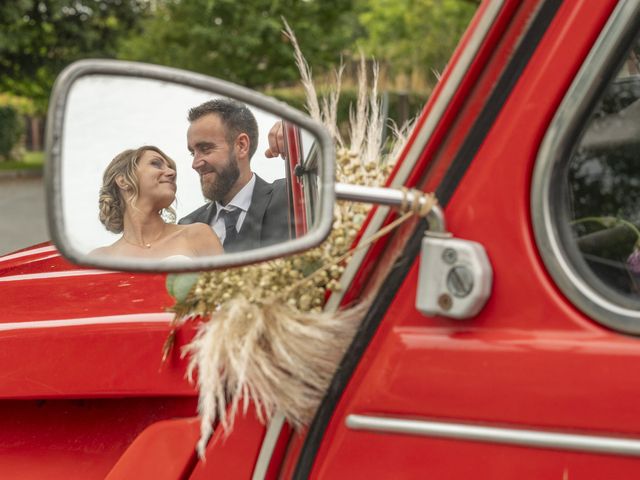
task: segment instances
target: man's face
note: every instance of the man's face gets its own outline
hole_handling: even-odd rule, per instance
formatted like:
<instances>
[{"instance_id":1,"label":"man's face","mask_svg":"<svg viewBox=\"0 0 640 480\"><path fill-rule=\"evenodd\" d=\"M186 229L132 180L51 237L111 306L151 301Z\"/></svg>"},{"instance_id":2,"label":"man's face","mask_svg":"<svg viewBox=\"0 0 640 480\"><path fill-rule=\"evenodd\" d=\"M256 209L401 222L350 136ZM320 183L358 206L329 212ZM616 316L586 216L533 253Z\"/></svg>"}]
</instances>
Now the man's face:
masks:
<instances>
[{"instance_id":1,"label":"man's face","mask_svg":"<svg viewBox=\"0 0 640 480\"><path fill-rule=\"evenodd\" d=\"M207 114L192 122L187 133L188 148L193 157L192 167L200 176L201 185L203 194L207 199L213 200L225 204L232 198L227 198L232 190L240 175L239 169L233 145L229 145L226 140L226 129L218 115L214 114Z\"/></svg>"}]
</instances>

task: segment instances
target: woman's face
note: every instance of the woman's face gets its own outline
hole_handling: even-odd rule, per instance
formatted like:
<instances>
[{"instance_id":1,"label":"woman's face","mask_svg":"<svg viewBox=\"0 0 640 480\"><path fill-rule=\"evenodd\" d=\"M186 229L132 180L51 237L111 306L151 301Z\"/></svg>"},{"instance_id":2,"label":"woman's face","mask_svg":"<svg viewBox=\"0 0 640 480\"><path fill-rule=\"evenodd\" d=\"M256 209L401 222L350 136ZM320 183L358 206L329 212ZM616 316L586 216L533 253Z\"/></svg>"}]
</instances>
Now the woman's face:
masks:
<instances>
[{"instance_id":1,"label":"woman's face","mask_svg":"<svg viewBox=\"0 0 640 480\"><path fill-rule=\"evenodd\" d=\"M171 205L175 199L176 189L176 172L171 167L166 159L160 154L152 150L145 150L139 160L136 173L138 179L139 201L152 203L159 209L165 208Z\"/></svg>"}]
</instances>

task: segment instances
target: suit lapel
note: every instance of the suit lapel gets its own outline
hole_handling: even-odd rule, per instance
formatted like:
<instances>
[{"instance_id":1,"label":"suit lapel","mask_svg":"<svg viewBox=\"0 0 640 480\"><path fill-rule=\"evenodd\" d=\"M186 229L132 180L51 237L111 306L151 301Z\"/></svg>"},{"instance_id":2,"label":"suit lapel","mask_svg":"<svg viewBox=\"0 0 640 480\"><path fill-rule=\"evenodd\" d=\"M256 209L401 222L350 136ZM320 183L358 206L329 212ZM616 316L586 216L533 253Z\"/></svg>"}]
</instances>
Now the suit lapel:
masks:
<instances>
[{"instance_id":1,"label":"suit lapel","mask_svg":"<svg viewBox=\"0 0 640 480\"><path fill-rule=\"evenodd\" d=\"M206 223L211 226L213 226L213 221L215 217L217 210L216 203L213 201L211 201L206 211L206 214L204 219L204 223Z\"/></svg>"},{"instance_id":2,"label":"suit lapel","mask_svg":"<svg viewBox=\"0 0 640 480\"><path fill-rule=\"evenodd\" d=\"M273 187L258 176L256 174L256 180L249 209L243 222L239 234L239 242L236 244L239 250L244 250L256 248L260 246L261 233L264 216L272 194Z\"/></svg>"},{"instance_id":3,"label":"suit lapel","mask_svg":"<svg viewBox=\"0 0 640 480\"><path fill-rule=\"evenodd\" d=\"M211 225L212 220L215 218L216 210L215 202L209 202L200 207L196 210L192 212L188 215L180 219L179 224L205 223Z\"/></svg>"}]
</instances>

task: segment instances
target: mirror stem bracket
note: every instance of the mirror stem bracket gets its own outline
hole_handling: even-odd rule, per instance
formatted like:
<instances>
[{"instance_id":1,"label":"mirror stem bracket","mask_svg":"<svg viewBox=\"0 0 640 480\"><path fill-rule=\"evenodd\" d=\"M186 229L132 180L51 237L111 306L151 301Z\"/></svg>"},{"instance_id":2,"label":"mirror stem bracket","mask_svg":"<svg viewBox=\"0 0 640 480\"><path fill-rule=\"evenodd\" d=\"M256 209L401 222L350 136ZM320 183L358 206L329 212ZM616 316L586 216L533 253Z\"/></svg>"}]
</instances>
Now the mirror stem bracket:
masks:
<instances>
[{"instance_id":1,"label":"mirror stem bracket","mask_svg":"<svg viewBox=\"0 0 640 480\"><path fill-rule=\"evenodd\" d=\"M416 295L416 309L425 315L464 319L476 316L484 306L491 293L493 276L493 271L484 247L476 242L455 238L447 230L442 209L437 204L432 206L426 217L429 225L422 242L418 285ZM407 205L415 205L424 206L428 200L420 191L400 189L363 186L335 183L335 194L338 199L379 205L394 206L406 210Z\"/></svg>"},{"instance_id":2,"label":"mirror stem bracket","mask_svg":"<svg viewBox=\"0 0 640 480\"><path fill-rule=\"evenodd\" d=\"M373 187L340 183L335 183L335 194L337 199L357 202L396 207L401 207L414 204L417 200L421 206L428 201L419 191L413 190L404 190L392 188L380 187ZM444 215L441 209L438 205L434 205L427 217L429 222L429 230L436 232L446 232Z\"/></svg>"}]
</instances>

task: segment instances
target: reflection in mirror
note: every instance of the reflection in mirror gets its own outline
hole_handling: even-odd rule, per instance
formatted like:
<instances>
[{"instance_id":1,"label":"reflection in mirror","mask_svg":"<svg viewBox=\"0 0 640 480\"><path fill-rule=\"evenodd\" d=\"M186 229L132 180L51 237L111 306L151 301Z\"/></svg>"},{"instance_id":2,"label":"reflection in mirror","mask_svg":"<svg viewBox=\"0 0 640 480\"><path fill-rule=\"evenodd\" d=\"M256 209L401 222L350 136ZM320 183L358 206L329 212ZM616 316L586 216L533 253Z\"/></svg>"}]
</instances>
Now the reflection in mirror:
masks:
<instances>
[{"instance_id":1,"label":"reflection in mirror","mask_svg":"<svg viewBox=\"0 0 640 480\"><path fill-rule=\"evenodd\" d=\"M640 40L636 41L625 61L607 87L592 113L584 132L567 166L564 188L564 202L571 234L568 248L585 267L580 272L598 291L615 299L617 303L637 305L640 300L640 188L640 171L638 164L640 151Z\"/></svg>"},{"instance_id":2,"label":"reflection in mirror","mask_svg":"<svg viewBox=\"0 0 640 480\"><path fill-rule=\"evenodd\" d=\"M317 169L313 162L316 141L312 134L293 125L287 124L297 144L287 143L285 158L268 158L263 154L268 148L268 131L281 119L261 109L190 87L147 78L101 75L83 76L73 83L67 98L61 150L62 203L65 235L75 251L101 258L148 258L169 261L243 251L277 244L299 237L311 229L317 214Z\"/></svg>"}]
</instances>

